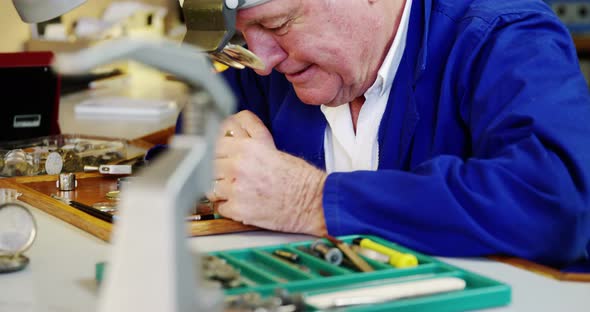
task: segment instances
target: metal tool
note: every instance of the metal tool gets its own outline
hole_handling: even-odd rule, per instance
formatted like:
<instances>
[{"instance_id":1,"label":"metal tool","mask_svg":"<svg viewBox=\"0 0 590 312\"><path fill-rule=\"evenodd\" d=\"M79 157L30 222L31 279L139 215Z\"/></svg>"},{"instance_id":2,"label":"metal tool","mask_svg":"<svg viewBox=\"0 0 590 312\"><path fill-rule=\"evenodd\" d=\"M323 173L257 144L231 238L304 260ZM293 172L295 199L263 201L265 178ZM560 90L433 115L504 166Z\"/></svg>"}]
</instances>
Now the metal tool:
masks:
<instances>
[{"instance_id":1,"label":"metal tool","mask_svg":"<svg viewBox=\"0 0 590 312\"><path fill-rule=\"evenodd\" d=\"M337 246L339 250L341 250L344 255L348 258L359 271L364 272L370 272L375 271L368 263L349 247L346 243L331 236L327 235L325 237L333 244Z\"/></svg>"},{"instance_id":2,"label":"metal tool","mask_svg":"<svg viewBox=\"0 0 590 312\"><path fill-rule=\"evenodd\" d=\"M61 173L59 176L58 180L56 182L56 187L61 191L71 191L75 190L77 186L77 182L76 177L74 173Z\"/></svg>"},{"instance_id":3,"label":"metal tool","mask_svg":"<svg viewBox=\"0 0 590 312\"><path fill-rule=\"evenodd\" d=\"M242 279L239 271L222 259L214 256L204 256L202 260L202 267L203 273L206 279L212 280L220 282L223 288L234 288L239 287L243 285Z\"/></svg>"},{"instance_id":4,"label":"metal tool","mask_svg":"<svg viewBox=\"0 0 590 312\"><path fill-rule=\"evenodd\" d=\"M250 51L240 45L244 43L240 36L236 36L236 31L235 27L236 19L236 13L240 6L249 5L246 1L210 0L185 0L183 4L183 10L187 32L184 38L184 42L198 46L202 48L209 53L210 58L228 66L240 69L247 67L255 69L264 69L265 65L260 58Z\"/></svg>"},{"instance_id":5,"label":"metal tool","mask_svg":"<svg viewBox=\"0 0 590 312\"><path fill-rule=\"evenodd\" d=\"M308 267L307 266L296 263L293 262L285 258L278 256L273 252L271 255L276 259L288 266L296 269L306 273L311 273L311 269Z\"/></svg>"},{"instance_id":6,"label":"metal tool","mask_svg":"<svg viewBox=\"0 0 590 312\"><path fill-rule=\"evenodd\" d=\"M13 202L5 202L0 205L0 273L6 273L19 271L25 268L30 261L23 253L31 247L35 239L37 231L37 226L34 217L28 209L19 203Z\"/></svg>"},{"instance_id":7,"label":"metal tool","mask_svg":"<svg viewBox=\"0 0 590 312\"><path fill-rule=\"evenodd\" d=\"M212 220L220 218L221 217L217 214L195 214L197 215L192 215L185 217L185 220L190 222L195 221L199 221Z\"/></svg>"},{"instance_id":8,"label":"metal tool","mask_svg":"<svg viewBox=\"0 0 590 312\"><path fill-rule=\"evenodd\" d=\"M115 202L98 202L93 204L92 203L92 207L103 212L114 214L115 213L118 211L117 203Z\"/></svg>"},{"instance_id":9,"label":"metal tool","mask_svg":"<svg viewBox=\"0 0 590 312\"><path fill-rule=\"evenodd\" d=\"M290 294L286 289L275 289L274 295L266 297L262 297L259 293L247 293L240 295L227 297L225 301L225 311L266 312L293 312L306 311L302 294Z\"/></svg>"},{"instance_id":10,"label":"metal tool","mask_svg":"<svg viewBox=\"0 0 590 312\"><path fill-rule=\"evenodd\" d=\"M278 249L273 251L273 255L289 261L293 263L299 263L300 259L299 255L295 253L284 250Z\"/></svg>"},{"instance_id":11,"label":"metal tool","mask_svg":"<svg viewBox=\"0 0 590 312\"><path fill-rule=\"evenodd\" d=\"M65 203L70 206L75 208L81 211L106 222L112 223L116 220L117 216L113 215L113 214L102 211L93 207L80 202L75 201L67 198L61 197L55 194L51 194L52 198L59 200Z\"/></svg>"},{"instance_id":12,"label":"metal tool","mask_svg":"<svg viewBox=\"0 0 590 312\"><path fill-rule=\"evenodd\" d=\"M117 190L115 191L110 191L105 194L105 197L110 200L114 200L116 201L120 200L120 196L121 192Z\"/></svg>"},{"instance_id":13,"label":"metal tool","mask_svg":"<svg viewBox=\"0 0 590 312\"><path fill-rule=\"evenodd\" d=\"M335 265L340 265L343 259L343 254L339 249L332 247L327 246L322 240L315 240L311 246L311 250L320 254L321 254L324 259L328 262Z\"/></svg>"},{"instance_id":14,"label":"metal tool","mask_svg":"<svg viewBox=\"0 0 590 312\"><path fill-rule=\"evenodd\" d=\"M226 65L239 69L243 69L246 67L261 70L265 69L265 65L261 59L256 55L252 52L245 48L239 45L228 43L221 52L213 52L209 54L212 59Z\"/></svg>"},{"instance_id":15,"label":"metal tool","mask_svg":"<svg viewBox=\"0 0 590 312\"><path fill-rule=\"evenodd\" d=\"M85 165L84 168L84 172L95 172L97 171L102 174L117 175L127 175L132 174L132 166L130 165L105 165L93 166Z\"/></svg>"}]
</instances>

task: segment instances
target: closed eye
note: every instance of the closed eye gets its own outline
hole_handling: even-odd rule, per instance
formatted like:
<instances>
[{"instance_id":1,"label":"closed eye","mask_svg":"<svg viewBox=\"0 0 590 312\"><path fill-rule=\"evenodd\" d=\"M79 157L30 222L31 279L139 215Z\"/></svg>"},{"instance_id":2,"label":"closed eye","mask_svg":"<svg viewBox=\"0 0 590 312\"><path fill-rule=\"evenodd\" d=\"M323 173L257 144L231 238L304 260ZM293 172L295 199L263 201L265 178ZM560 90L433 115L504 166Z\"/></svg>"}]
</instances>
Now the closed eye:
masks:
<instances>
[{"instance_id":1,"label":"closed eye","mask_svg":"<svg viewBox=\"0 0 590 312\"><path fill-rule=\"evenodd\" d=\"M277 26L268 26L262 25L263 28L274 33L279 36L285 35L288 32L289 28L289 23L287 22Z\"/></svg>"}]
</instances>

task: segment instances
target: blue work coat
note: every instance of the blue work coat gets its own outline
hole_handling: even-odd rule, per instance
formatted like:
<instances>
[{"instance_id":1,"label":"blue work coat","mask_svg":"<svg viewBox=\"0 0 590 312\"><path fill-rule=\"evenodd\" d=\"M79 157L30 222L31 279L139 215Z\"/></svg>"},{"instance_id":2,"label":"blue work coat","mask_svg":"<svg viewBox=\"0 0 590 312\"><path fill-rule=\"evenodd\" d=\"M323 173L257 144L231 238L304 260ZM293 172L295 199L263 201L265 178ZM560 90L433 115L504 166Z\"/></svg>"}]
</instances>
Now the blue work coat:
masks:
<instances>
[{"instance_id":1,"label":"blue work coat","mask_svg":"<svg viewBox=\"0 0 590 312\"><path fill-rule=\"evenodd\" d=\"M443 256L478 256L494 254L512 255L550 264L564 264L587 256L590 240L590 98L570 35L547 5L539 0L413 0L406 46L379 129L379 170L329 174L323 193L323 208L328 230L331 235L374 234L426 253ZM229 70L224 75L237 95L241 109L248 109L257 114L271 131L278 149L300 157L320 168L325 168L323 141L327 123L319 107L302 103L285 77L276 71L264 78L249 70Z\"/></svg>"}]
</instances>

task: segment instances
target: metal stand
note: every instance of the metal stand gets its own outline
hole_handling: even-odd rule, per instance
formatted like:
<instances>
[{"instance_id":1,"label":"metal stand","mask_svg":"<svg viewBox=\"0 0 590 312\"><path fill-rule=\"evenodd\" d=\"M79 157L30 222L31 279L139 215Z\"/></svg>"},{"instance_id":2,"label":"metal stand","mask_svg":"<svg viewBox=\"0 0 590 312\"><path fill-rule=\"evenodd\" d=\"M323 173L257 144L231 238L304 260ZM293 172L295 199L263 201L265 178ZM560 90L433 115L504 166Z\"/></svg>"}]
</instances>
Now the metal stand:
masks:
<instances>
[{"instance_id":1,"label":"metal stand","mask_svg":"<svg viewBox=\"0 0 590 312\"><path fill-rule=\"evenodd\" d=\"M187 233L184 218L200 196L209 189L212 179L213 146L220 121L233 111L235 101L231 92L220 78L214 75L204 55L197 49L165 41L150 42L125 39L101 44L75 54L58 55L54 67L61 73L76 73L85 72L99 65L122 59L132 59L173 74L185 80L192 86L206 91L209 96L204 96L203 91L195 93L190 104L195 105L190 115L193 122L190 135L173 137L169 150L139 175L137 181L127 187L121 201L121 214L114 228L113 251L101 290L99 308L100 312L159 311L172 311L185 312L222 310L222 290L209 290L200 285L200 259L191 259L185 239ZM198 120L205 120L199 125L194 122Z\"/></svg>"}]
</instances>

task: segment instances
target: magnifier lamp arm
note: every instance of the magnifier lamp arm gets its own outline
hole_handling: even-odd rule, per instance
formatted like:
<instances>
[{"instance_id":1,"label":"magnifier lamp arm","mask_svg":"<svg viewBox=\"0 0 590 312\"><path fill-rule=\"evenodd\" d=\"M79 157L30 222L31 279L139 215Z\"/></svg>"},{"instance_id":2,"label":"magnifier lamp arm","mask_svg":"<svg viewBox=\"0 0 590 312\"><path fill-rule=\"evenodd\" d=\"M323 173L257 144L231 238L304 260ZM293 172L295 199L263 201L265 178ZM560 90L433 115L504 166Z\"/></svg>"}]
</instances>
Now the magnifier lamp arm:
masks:
<instances>
[{"instance_id":1,"label":"magnifier lamp arm","mask_svg":"<svg viewBox=\"0 0 590 312\"><path fill-rule=\"evenodd\" d=\"M52 19L70 11L86 2L86 0L12 0L13 4L22 20L27 23L38 23Z\"/></svg>"},{"instance_id":2,"label":"magnifier lamp arm","mask_svg":"<svg viewBox=\"0 0 590 312\"><path fill-rule=\"evenodd\" d=\"M220 289L210 290L199 285L200 257L191 257L186 244L187 226L184 219L189 209L193 207L197 200L210 186L212 178L213 147L221 120L233 111L235 103L232 93L221 78L213 73L202 52L196 48L165 41L151 42L123 39L104 43L73 54L57 54L53 67L60 73L82 73L100 65L123 59L135 60L172 74L187 81L194 89L191 104L193 122L206 121L199 128L202 136L191 135L174 137L167 152L160 156L125 189L120 205L121 212L114 230L112 255L109 261L108 271L102 286L99 307L99 312L158 311L189 312L221 310L222 296Z\"/></svg>"},{"instance_id":3,"label":"magnifier lamp arm","mask_svg":"<svg viewBox=\"0 0 590 312\"><path fill-rule=\"evenodd\" d=\"M53 67L59 72L65 74L74 74L85 73L101 65L112 63L119 60L131 59L172 74L182 79L195 88L202 88L208 91L212 97L215 108L223 116L227 116L233 113L235 98L227 85L219 76L213 75L210 63L201 50L193 46L179 44L165 39L149 41L125 38L116 40L107 41L76 53L65 53L56 55Z\"/></svg>"}]
</instances>

